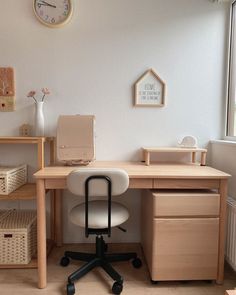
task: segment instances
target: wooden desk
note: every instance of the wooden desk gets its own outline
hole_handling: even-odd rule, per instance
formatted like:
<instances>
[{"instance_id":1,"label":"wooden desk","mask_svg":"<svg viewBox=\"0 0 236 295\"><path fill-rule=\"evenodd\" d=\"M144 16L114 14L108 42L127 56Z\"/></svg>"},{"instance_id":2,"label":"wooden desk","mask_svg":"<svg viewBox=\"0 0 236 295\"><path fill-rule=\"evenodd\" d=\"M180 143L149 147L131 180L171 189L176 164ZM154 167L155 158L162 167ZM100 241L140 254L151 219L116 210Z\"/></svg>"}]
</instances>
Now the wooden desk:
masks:
<instances>
[{"instance_id":1,"label":"wooden desk","mask_svg":"<svg viewBox=\"0 0 236 295\"><path fill-rule=\"evenodd\" d=\"M225 225L227 186L227 179L231 176L225 173L207 166L172 164L153 164L147 167L145 163L135 162L98 162L89 165L89 167L108 167L121 168L127 171L130 179L130 183L129 188L140 189L162 188L185 189L215 189L219 192L221 200L220 211L219 234L219 248L218 269L217 282L222 284L224 271L224 245ZM60 230L61 226L60 221L61 221L60 212L61 208L60 201L60 190L66 188L66 179L69 173L73 170L79 168L83 169L83 167L61 167L45 167L34 174L37 184L37 221L38 253L38 288L45 288L47 284L46 249L46 218L45 195L46 189L56 189L58 200L58 206L56 214L57 234L62 237Z\"/></svg>"}]
</instances>

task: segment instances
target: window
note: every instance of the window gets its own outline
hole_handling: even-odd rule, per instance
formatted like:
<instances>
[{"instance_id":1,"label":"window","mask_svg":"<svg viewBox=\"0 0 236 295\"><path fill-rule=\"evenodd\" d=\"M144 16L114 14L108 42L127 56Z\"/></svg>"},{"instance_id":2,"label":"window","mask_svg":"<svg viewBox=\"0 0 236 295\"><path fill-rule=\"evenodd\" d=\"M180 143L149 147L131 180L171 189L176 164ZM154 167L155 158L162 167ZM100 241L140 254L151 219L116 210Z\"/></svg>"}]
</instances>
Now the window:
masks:
<instances>
[{"instance_id":1,"label":"window","mask_svg":"<svg viewBox=\"0 0 236 295\"><path fill-rule=\"evenodd\" d=\"M227 118L228 116L227 123L227 136L234 137L236 138L236 1L233 1L232 5L231 20L230 41L229 63L229 69L228 90L228 99Z\"/></svg>"}]
</instances>

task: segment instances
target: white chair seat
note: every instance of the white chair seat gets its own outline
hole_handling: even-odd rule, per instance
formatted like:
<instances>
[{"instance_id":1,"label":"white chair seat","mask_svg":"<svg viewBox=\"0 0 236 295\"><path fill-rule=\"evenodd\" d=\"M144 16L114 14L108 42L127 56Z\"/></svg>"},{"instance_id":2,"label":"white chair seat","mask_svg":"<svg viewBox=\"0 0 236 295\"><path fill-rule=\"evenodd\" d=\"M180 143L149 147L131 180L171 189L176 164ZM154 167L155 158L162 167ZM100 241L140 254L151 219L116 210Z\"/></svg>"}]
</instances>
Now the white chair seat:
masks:
<instances>
[{"instance_id":1,"label":"white chair seat","mask_svg":"<svg viewBox=\"0 0 236 295\"><path fill-rule=\"evenodd\" d=\"M88 217L89 225L88 223L89 228L108 228L108 201L98 200L96 201L89 201L89 210ZM129 217L129 213L126 207L119 203L113 202L111 204L111 227L117 226L125 222ZM70 219L73 223L82 227L85 227L85 202L76 206L71 210L70 215Z\"/></svg>"}]
</instances>

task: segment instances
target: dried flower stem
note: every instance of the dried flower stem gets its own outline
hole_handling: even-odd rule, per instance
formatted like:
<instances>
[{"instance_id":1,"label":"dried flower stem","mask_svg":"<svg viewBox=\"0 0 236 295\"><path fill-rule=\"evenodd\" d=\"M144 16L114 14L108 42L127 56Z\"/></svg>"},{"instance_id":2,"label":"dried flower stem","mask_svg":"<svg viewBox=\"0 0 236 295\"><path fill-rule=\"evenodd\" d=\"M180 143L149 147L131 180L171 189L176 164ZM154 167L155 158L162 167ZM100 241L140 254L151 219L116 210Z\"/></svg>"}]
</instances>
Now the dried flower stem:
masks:
<instances>
[{"instance_id":1,"label":"dried flower stem","mask_svg":"<svg viewBox=\"0 0 236 295\"><path fill-rule=\"evenodd\" d=\"M35 97L33 96L32 97L34 100L36 104L37 102L37 101Z\"/></svg>"}]
</instances>

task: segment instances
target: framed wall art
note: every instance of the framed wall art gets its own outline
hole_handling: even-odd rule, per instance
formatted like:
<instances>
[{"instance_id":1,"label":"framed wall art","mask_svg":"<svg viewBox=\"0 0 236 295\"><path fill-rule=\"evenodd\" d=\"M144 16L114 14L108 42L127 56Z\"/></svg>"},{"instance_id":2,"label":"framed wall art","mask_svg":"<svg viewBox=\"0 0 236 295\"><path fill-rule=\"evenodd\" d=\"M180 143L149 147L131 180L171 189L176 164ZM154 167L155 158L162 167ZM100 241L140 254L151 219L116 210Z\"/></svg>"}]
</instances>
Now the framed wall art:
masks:
<instances>
[{"instance_id":1,"label":"framed wall art","mask_svg":"<svg viewBox=\"0 0 236 295\"><path fill-rule=\"evenodd\" d=\"M165 104L166 85L164 81L161 79L153 69L150 69L144 73L136 82L134 86L134 105L137 106L158 107L163 107Z\"/></svg>"}]
</instances>

